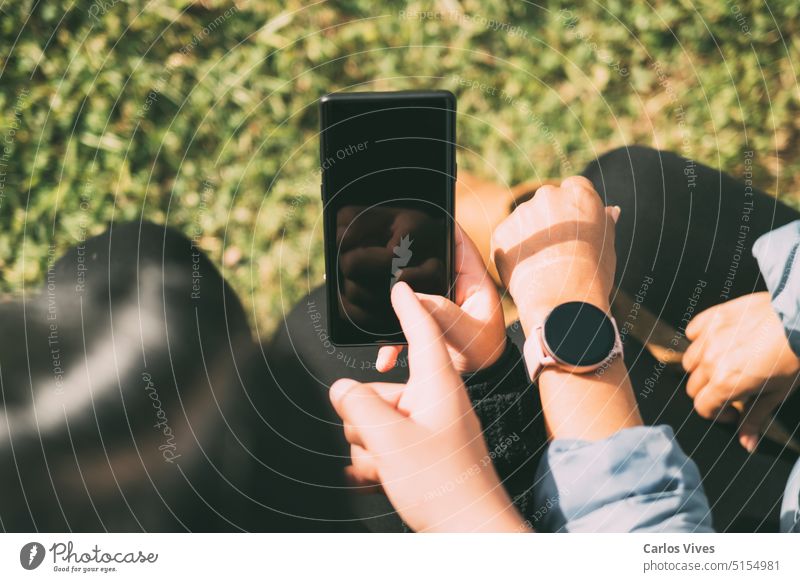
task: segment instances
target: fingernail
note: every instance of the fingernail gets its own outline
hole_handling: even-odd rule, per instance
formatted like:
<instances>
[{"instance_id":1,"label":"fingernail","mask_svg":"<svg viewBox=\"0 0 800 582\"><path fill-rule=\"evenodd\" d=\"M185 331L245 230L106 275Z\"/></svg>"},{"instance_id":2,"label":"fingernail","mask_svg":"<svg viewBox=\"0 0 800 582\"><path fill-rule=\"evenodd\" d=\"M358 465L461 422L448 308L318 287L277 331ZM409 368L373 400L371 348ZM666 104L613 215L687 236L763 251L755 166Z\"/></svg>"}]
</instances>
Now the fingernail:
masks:
<instances>
[{"instance_id":1,"label":"fingernail","mask_svg":"<svg viewBox=\"0 0 800 582\"><path fill-rule=\"evenodd\" d=\"M621 207L616 205L611 208L611 216L614 222L617 223L621 213Z\"/></svg>"},{"instance_id":2,"label":"fingernail","mask_svg":"<svg viewBox=\"0 0 800 582\"><path fill-rule=\"evenodd\" d=\"M394 296L396 294L401 294L406 292L406 288L410 289L407 284L403 281L398 281L391 286L390 295Z\"/></svg>"}]
</instances>

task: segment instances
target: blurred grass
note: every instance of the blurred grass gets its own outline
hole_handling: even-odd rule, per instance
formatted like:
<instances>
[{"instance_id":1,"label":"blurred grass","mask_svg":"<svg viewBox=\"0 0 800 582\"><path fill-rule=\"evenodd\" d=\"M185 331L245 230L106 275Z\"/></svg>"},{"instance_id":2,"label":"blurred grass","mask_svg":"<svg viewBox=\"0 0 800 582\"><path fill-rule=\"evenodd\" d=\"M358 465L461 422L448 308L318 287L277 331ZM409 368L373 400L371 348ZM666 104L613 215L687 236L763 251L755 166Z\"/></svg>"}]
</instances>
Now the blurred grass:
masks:
<instances>
[{"instance_id":1,"label":"blurred grass","mask_svg":"<svg viewBox=\"0 0 800 582\"><path fill-rule=\"evenodd\" d=\"M243 298L261 335L267 333L298 298L322 280L316 100L326 92L342 89L382 90L433 87L450 89L459 96L459 167L508 184L534 177L555 177L576 171L604 150L627 143L642 143L676 151L737 174L744 172L746 150L754 150L754 183L796 206L800 205L800 124L797 70L800 65L800 3L793 1L720 0L583 3L482 2L477 0L402 3L347 0L336 2L244 2L26 0L0 3L0 111L0 173L0 262L2 291L17 291L43 282L50 245L58 252L103 229L112 221L146 219L167 223L198 239Z\"/></svg>"}]
</instances>

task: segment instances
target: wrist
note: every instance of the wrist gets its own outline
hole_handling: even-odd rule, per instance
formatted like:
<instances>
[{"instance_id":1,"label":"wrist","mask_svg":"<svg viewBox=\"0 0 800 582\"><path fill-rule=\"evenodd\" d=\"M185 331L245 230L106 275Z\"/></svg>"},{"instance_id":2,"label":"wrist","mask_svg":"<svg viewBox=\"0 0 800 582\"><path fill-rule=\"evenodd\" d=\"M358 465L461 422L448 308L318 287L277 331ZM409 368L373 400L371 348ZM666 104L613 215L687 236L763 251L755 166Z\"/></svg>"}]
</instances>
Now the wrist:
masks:
<instances>
[{"instance_id":1,"label":"wrist","mask_svg":"<svg viewBox=\"0 0 800 582\"><path fill-rule=\"evenodd\" d=\"M473 371L461 372L462 379L468 388L485 383L492 383L497 382L500 375L505 376L515 363L514 356L519 354L513 343L505 334L502 346L498 351L498 358L488 358L489 363Z\"/></svg>"},{"instance_id":2,"label":"wrist","mask_svg":"<svg viewBox=\"0 0 800 582\"><path fill-rule=\"evenodd\" d=\"M472 369L462 372L462 376L467 376L483 372L490 370L496 366L506 352L509 344L510 343L506 335L505 326L501 325L497 335L501 335L502 339L498 341L493 349L491 348L485 352L483 356L480 360L480 364Z\"/></svg>"},{"instance_id":3,"label":"wrist","mask_svg":"<svg viewBox=\"0 0 800 582\"><path fill-rule=\"evenodd\" d=\"M571 264L563 266L552 265L558 270L546 280L543 276L541 266L536 268L528 267L524 261L516 267L508 285L509 292L517 307L520 321L526 336L538 325L542 323L552 309L561 304L572 301L579 301L589 303L610 314L610 286L603 283L598 273L596 263L575 259ZM562 268L575 271L575 276L565 278L558 275Z\"/></svg>"},{"instance_id":4,"label":"wrist","mask_svg":"<svg viewBox=\"0 0 800 582\"><path fill-rule=\"evenodd\" d=\"M541 373L538 384L548 437L552 439L602 440L623 429L638 426L643 424L624 361L617 357L606 367L589 374L574 374L558 368L548 368Z\"/></svg>"}]
</instances>

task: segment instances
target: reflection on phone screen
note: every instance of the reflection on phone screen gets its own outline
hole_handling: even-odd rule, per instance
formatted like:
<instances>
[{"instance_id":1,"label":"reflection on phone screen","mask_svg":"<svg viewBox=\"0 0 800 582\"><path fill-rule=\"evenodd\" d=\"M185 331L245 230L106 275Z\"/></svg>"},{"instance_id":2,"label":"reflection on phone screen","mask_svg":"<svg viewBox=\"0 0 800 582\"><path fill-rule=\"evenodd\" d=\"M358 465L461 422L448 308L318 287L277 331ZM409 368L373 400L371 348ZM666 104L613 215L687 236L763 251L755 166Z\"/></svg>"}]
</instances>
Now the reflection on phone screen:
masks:
<instances>
[{"instance_id":1,"label":"reflection on phone screen","mask_svg":"<svg viewBox=\"0 0 800 582\"><path fill-rule=\"evenodd\" d=\"M437 217L435 213L386 203L370 206L344 206L337 211L337 230L339 315L367 333L382 335L394 333L398 325L389 301L391 287L400 280L408 283L415 291L434 294L445 294L447 289L446 271L441 251L446 231L441 217Z\"/></svg>"}]
</instances>

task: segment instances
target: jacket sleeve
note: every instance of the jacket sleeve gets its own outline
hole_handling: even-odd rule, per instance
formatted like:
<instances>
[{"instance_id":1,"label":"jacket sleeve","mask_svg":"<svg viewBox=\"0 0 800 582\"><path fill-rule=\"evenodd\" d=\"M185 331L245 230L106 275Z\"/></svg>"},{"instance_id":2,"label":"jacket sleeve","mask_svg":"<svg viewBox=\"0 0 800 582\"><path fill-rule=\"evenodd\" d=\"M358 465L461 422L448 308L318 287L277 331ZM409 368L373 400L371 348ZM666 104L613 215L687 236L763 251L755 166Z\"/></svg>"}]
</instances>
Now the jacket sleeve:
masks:
<instances>
[{"instance_id":1,"label":"jacket sleeve","mask_svg":"<svg viewBox=\"0 0 800 582\"><path fill-rule=\"evenodd\" d=\"M798 254L800 247L800 219L765 234L756 240L752 251L770 293L773 308L781 320L789 343L795 353L800 357L800 270ZM788 481L781 512L781 531L800 532L800 461L798 461L793 470ZM800 391L795 391L791 399L800 398ZM789 405L788 409L796 409Z\"/></svg>"},{"instance_id":2,"label":"jacket sleeve","mask_svg":"<svg viewBox=\"0 0 800 582\"><path fill-rule=\"evenodd\" d=\"M757 261L761 272L771 296L774 309L782 321L786 335L794 352L800 356L800 268L798 268L798 250L800 246L800 221L796 221L769 232L758 238L753 246L752 252Z\"/></svg>"},{"instance_id":3,"label":"jacket sleeve","mask_svg":"<svg viewBox=\"0 0 800 582\"><path fill-rule=\"evenodd\" d=\"M712 532L711 516L697 466L682 452L670 427L630 427L600 441L554 440L539 463L533 501L535 508L531 522L536 530L554 532Z\"/></svg>"}]
</instances>

